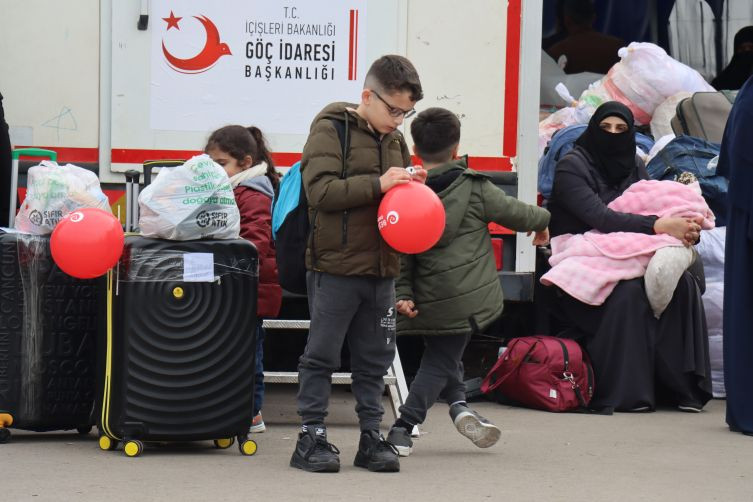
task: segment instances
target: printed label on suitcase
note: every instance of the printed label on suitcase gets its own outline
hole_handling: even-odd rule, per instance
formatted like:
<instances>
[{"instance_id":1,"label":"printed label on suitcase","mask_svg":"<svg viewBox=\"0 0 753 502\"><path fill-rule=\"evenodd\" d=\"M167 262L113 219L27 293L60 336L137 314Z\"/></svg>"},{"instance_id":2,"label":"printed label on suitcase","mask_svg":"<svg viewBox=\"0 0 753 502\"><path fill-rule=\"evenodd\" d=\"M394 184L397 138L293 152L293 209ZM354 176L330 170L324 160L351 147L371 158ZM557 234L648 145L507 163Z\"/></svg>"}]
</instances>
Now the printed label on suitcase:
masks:
<instances>
[{"instance_id":1,"label":"printed label on suitcase","mask_svg":"<svg viewBox=\"0 0 753 502\"><path fill-rule=\"evenodd\" d=\"M184 265L183 280L186 282L212 282L215 280L214 267L214 257L213 253L186 253L183 255Z\"/></svg>"}]
</instances>

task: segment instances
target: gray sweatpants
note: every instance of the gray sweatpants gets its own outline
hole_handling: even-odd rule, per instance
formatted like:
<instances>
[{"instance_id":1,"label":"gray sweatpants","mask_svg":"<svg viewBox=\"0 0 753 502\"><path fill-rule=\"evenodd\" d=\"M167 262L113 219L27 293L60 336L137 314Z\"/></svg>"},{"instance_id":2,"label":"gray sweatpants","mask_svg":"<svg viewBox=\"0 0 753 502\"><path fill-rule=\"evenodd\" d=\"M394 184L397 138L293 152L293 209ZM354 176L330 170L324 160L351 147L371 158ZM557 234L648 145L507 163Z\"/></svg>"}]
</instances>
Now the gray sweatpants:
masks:
<instances>
[{"instance_id":1,"label":"gray sweatpants","mask_svg":"<svg viewBox=\"0 0 753 502\"><path fill-rule=\"evenodd\" d=\"M419 369L412 383L405 403L399 408L400 416L405 421L414 425L424 422L428 410L441 395L449 404L465 400L464 370L462 362L462 358L465 348L471 337L470 333L466 335L441 335L424 337L425 347Z\"/></svg>"},{"instance_id":2,"label":"gray sweatpants","mask_svg":"<svg viewBox=\"0 0 753 502\"><path fill-rule=\"evenodd\" d=\"M331 374L340 368L340 359L343 342L347 339L351 358L352 390L357 403L355 410L358 414L361 430L378 430L383 416L382 397L384 390L383 378L394 358L396 345L395 328L396 322L394 280L390 278L382 278L359 276L344 276L308 271L307 276L308 299L311 319L306 349L299 360L299 389L297 398L298 412L304 424L322 424L326 416L331 390Z\"/></svg>"}]
</instances>

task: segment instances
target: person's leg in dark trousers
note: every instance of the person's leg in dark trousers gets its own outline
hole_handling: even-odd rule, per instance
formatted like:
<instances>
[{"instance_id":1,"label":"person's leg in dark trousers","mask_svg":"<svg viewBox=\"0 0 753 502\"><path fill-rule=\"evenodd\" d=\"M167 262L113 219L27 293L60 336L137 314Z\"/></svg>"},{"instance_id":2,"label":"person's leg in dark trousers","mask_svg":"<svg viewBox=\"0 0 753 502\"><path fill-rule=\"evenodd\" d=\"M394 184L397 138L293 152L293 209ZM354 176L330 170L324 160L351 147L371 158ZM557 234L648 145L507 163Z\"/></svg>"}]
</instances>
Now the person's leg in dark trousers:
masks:
<instances>
[{"instance_id":1,"label":"person's leg in dark trousers","mask_svg":"<svg viewBox=\"0 0 753 502\"><path fill-rule=\"evenodd\" d=\"M264 342L266 334L262 324L263 320L259 318L256 331L256 346L255 369L255 389L254 408L253 412L254 416L262 409L264 397L264 369L263 362Z\"/></svg>"},{"instance_id":2,"label":"person's leg in dark trousers","mask_svg":"<svg viewBox=\"0 0 753 502\"><path fill-rule=\"evenodd\" d=\"M425 347L419 369L410 387L409 393L404 404L399 408L400 418L411 426L423 423L429 408L435 403L441 393L450 405L457 401L465 401L465 387L462 376L458 374L461 367L461 359L470 337L470 333L466 335L425 336Z\"/></svg>"},{"instance_id":3,"label":"person's leg in dark trousers","mask_svg":"<svg viewBox=\"0 0 753 502\"><path fill-rule=\"evenodd\" d=\"M264 368L263 364L264 342L266 333L263 327L263 319L258 317L255 336L256 347L255 354L254 400L252 415L253 418L249 433L255 433L265 432L266 428L261 415L261 410L263 406L264 396Z\"/></svg>"},{"instance_id":4,"label":"person's leg in dark trousers","mask_svg":"<svg viewBox=\"0 0 753 502\"><path fill-rule=\"evenodd\" d=\"M387 440L393 442L401 456L410 455L412 448L411 431L414 426L424 421L429 408L434 404L439 396L443 397L450 407L450 415L458 431L469 439L478 447L485 448L493 446L498 440L502 432L497 427L468 406L466 402L462 356L471 337L471 333L464 335L442 335L425 337L425 348L419 369L412 383L405 404L399 408L400 416L393 426Z\"/></svg>"},{"instance_id":5,"label":"person's leg in dark trousers","mask_svg":"<svg viewBox=\"0 0 753 502\"><path fill-rule=\"evenodd\" d=\"M383 415L382 397L385 388L384 377L394 359L396 347L396 321L394 283L393 279L361 278L364 283L362 302L351 324L347 337L350 351L352 383L352 390L357 403L356 410L362 431L378 431Z\"/></svg>"},{"instance_id":6,"label":"person's leg in dark trousers","mask_svg":"<svg viewBox=\"0 0 753 502\"><path fill-rule=\"evenodd\" d=\"M359 278L332 275L320 272L307 272L307 284L310 313L310 326L305 350L299 361L298 371L299 375L298 412L304 425L315 424L323 424L326 416L331 390L331 374L341 367L341 350L352 321L360 306L361 300L357 290Z\"/></svg>"},{"instance_id":7,"label":"person's leg in dark trousers","mask_svg":"<svg viewBox=\"0 0 753 502\"><path fill-rule=\"evenodd\" d=\"M340 467L339 450L328 442L324 424L331 392L331 374L340 367L341 349L352 320L359 307L361 300L358 291L358 279L354 278L309 271L307 275L307 290L310 314L310 324L307 343L298 365L299 387L297 398L298 412L302 420L302 429L290 462L290 466L312 472L338 472Z\"/></svg>"},{"instance_id":8,"label":"person's leg in dark trousers","mask_svg":"<svg viewBox=\"0 0 753 502\"><path fill-rule=\"evenodd\" d=\"M362 433L360 438L358 451L354 461L355 466L378 472L392 472L399 471L399 459L395 448L387 443L379 432L379 428L383 414L382 397L385 388L384 377L394 359L396 347L396 318L394 280L390 278L361 278L361 304L348 332L348 341L351 357L352 390L357 403L356 408Z\"/></svg>"},{"instance_id":9,"label":"person's leg in dark trousers","mask_svg":"<svg viewBox=\"0 0 753 502\"><path fill-rule=\"evenodd\" d=\"M0 226L6 226L9 221L9 215L10 195L12 162L11 157L11 145L9 135L9 127L5 120L1 93L0 96Z\"/></svg>"}]
</instances>

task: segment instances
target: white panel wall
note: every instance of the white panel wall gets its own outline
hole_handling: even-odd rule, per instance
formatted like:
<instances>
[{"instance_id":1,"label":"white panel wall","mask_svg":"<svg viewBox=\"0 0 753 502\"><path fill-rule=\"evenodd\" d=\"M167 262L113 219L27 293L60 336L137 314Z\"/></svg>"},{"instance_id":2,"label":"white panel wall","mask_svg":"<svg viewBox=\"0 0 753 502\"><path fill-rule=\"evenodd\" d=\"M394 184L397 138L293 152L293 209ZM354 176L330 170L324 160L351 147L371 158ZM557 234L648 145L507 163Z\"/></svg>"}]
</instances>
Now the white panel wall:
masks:
<instances>
[{"instance_id":1,"label":"white panel wall","mask_svg":"<svg viewBox=\"0 0 753 502\"><path fill-rule=\"evenodd\" d=\"M96 148L98 143L99 51L99 0L0 0L0 92L5 98L3 102L13 144Z\"/></svg>"},{"instance_id":2,"label":"white panel wall","mask_svg":"<svg viewBox=\"0 0 753 502\"><path fill-rule=\"evenodd\" d=\"M456 113L462 121L461 152L474 156L498 157L502 155L504 97L506 16L507 2L496 0L476 0L465 2L454 0L410 0L408 7L407 57L417 66L425 93L425 98L417 108L421 109L436 106L444 107Z\"/></svg>"}]
</instances>

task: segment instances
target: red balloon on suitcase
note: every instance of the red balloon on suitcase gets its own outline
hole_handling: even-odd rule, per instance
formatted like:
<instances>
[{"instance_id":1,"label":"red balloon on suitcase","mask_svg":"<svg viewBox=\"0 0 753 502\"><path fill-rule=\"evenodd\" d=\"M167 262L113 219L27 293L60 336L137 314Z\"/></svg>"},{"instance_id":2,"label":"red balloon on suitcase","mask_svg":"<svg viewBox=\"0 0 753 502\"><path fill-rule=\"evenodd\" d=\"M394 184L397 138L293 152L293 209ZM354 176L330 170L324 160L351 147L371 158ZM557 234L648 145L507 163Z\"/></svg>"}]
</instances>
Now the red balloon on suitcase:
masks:
<instances>
[{"instance_id":1,"label":"red balloon on suitcase","mask_svg":"<svg viewBox=\"0 0 753 502\"><path fill-rule=\"evenodd\" d=\"M55 228L51 236L51 254L56 264L67 274L77 278L86 279L97 277L104 274L117 263L123 251L124 239L124 233L120 223L113 215L101 209L95 208L83 208L73 212L61 220Z\"/></svg>"}]
</instances>

